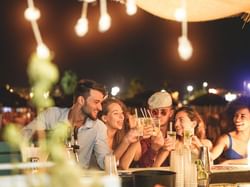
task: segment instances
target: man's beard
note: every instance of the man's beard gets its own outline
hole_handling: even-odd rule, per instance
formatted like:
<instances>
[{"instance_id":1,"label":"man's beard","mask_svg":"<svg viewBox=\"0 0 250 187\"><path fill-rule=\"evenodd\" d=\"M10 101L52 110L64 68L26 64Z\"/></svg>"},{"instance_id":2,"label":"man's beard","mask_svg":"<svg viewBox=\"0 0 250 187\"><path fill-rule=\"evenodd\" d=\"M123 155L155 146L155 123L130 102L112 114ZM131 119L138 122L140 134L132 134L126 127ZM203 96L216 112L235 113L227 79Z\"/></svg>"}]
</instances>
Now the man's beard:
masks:
<instances>
[{"instance_id":1,"label":"man's beard","mask_svg":"<svg viewBox=\"0 0 250 187\"><path fill-rule=\"evenodd\" d=\"M90 118L90 119L95 121L96 119L97 121L97 116L95 117L88 111L86 106L83 106L81 109L82 115L87 117Z\"/></svg>"}]
</instances>

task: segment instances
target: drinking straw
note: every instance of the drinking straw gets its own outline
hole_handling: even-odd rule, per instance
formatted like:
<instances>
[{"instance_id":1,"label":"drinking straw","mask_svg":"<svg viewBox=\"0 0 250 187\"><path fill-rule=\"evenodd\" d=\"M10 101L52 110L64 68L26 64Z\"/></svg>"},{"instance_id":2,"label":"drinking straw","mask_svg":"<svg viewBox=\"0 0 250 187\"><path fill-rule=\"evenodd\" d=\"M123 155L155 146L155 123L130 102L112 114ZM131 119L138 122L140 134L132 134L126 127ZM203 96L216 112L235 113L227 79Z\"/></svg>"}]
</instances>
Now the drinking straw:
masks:
<instances>
[{"instance_id":1,"label":"drinking straw","mask_svg":"<svg viewBox=\"0 0 250 187\"><path fill-rule=\"evenodd\" d=\"M143 108L145 116L148 117L146 108Z\"/></svg>"},{"instance_id":2,"label":"drinking straw","mask_svg":"<svg viewBox=\"0 0 250 187\"><path fill-rule=\"evenodd\" d=\"M144 113L142 108L140 108L142 114L145 119L146 117Z\"/></svg>"},{"instance_id":3,"label":"drinking straw","mask_svg":"<svg viewBox=\"0 0 250 187\"><path fill-rule=\"evenodd\" d=\"M149 110L147 110L148 115L149 113L150 118L153 118Z\"/></svg>"},{"instance_id":4,"label":"drinking straw","mask_svg":"<svg viewBox=\"0 0 250 187\"><path fill-rule=\"evenodd\" d=\"M169 131L172 132L173 131L173 127L171 126L173 126L173 122L171 120L170 125L170 127Z\"/></svg>"},{"instance_id":5,"label":"drinking straw","mask_svg":"<svg viewBox=\"0 0 250 187\"><path fill-rule=\"evenodd\" d=\"M138 117L138 115L137 108L135 108L135 113L137 119Z\"/></svg>"}]
</instances>

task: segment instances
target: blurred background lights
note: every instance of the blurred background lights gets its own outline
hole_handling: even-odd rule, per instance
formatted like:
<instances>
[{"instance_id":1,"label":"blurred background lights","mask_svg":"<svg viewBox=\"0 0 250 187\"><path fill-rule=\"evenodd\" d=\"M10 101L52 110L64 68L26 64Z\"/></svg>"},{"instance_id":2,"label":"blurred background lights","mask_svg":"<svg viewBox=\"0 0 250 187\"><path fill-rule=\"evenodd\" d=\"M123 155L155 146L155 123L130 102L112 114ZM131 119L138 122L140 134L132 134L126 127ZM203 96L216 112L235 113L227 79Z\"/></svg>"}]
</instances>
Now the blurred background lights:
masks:
<instances>
[{"instance_id":1,"label":"blurred background lights","mask_svg":"<svg viewBox=\"0 0 250 187\"><path fill-rule=\"evenodd\" d=\"M49 91L47 93L46 91L43 95L46 100L48 98L50 94Z\"/></svg>"},{"instance_id":2,"label":"blurred background lights","mask_svg":"<svg viewBox=\"0 0 250 187\"><path fill-rule=\"evenodd\" d=\"M218 93L217 89L213 88L209 88L208 91L209 93L216 94Z\"/></svg>"},{"instance_id":3,"label":"blurred background lights","mask_svg":"<svg viewBox=\"0 0 250 187\"><path fill-rule=\"evenodd\" d=\"M225 100L229 102L230 102L236 99L237 97L237 95L230 92L229 91L226 95L225 93Z\"/></svg>"},{"instance_id":4,"label":"blurred background lights","mask_svg":"<svg viewBox=\"0 0 250 187\"><path fill-rule=\"evenodd\" d=\"M111 94L112 96L116 96L120 91L120 88L117 86L115 86L111 88Z\"/></svg>"},{"instance_id":5,"label":"blurred background lights","mask_svg":"<svg viewBox=\"0 0 250 187\"><path fill-rule=\"evenodd\" d=\"M192 85L188 85L186 88L188 92L192 92L194 88Z\"/></svg>"},{"instance_id":6,"label":"blurred background lights","mask_svg":"<svg viewBox=\"0 0 250 187\"><path fill-rule=\"evenodd\" d=\"M203 82L203 86L205 89L208 85L208 82Z\"/></svg>"}]
</instances>

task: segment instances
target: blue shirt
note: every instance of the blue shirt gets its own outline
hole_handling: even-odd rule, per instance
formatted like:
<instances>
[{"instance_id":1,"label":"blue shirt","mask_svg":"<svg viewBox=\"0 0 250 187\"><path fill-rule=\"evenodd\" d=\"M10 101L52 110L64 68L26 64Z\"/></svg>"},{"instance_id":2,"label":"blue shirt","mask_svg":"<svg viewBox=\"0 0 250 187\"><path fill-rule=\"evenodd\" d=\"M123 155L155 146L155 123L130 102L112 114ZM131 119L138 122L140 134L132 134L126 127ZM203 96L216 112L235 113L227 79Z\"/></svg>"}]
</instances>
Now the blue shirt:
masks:
<instances>
[{"instance_id":1,"label":"blue shirt","mask_svg":"<svg viewBox=\"0 0 250 187\"><path fill-rule=\"evenodd\" d=\"M103 122L99 120L92 120L88 117L85 124L81 126L78 130L77 139L78 137L78 143L80 147L79 152L79 157L80 165L84 168L89 168L91 156L93 152L97 162L100 168L104 169L104 161L105 155L110 152L107 142L107 128ZM69 108L64 108L52 107L42 112L31 122L23 128L23 135L29 138L33 135L36 130L46 130L53 129L59 126L68 121Z\"/></svg>"}]
</instances>

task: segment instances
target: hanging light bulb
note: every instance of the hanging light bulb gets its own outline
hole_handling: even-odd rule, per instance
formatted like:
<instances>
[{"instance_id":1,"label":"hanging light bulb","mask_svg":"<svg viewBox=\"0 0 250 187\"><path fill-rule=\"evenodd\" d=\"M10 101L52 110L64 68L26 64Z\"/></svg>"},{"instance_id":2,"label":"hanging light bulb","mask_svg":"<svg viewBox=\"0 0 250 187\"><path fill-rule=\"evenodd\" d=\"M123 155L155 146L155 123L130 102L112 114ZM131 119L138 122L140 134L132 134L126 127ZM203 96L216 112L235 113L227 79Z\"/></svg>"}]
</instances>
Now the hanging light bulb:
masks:
<instances>
[{"instance_id":1,"label":"hanging light bulb","mask_svg":"<svg viewBox=\"0 0 250 187\"><path fill-rule=\"evenodd\" d=\"M38 44L36 51L36 52L38 56L38 57L43 58L48 58L50 56L50 52L48 48L44 43L39 43L41 44Z\"/></svg>"},{"instance_id":2,"label":"hanging light bulb","mask_svg":"<svg viewBox=\"0 0 250 187\"><path fill-rule=\"evenodd\" d=\"M137 12L137 8L135 0L127 0L126 3L126 10L127 14L131 16L132 15L133 15Z\"/></svg>"},{"instance_id":3,"label":"hanging light bulb","mask_svg":"<svg viewBox=\"0 0 250 187\"><path fill-rule=\"evenodd\" d=\"M34 21L39 19L40 17L40 13L39 9L38 9L34 7L30 7L26 9L24 13L25 18L30 21Z\"/></svg>"},{"instance_id":4,"label":"hanging light bulb","mask_svg":"<svg viewBox=\"0 0 250 187\"><path fill-rule=\"evenodd\" d=\"M178 38L178 43L179 43L178 48L179 56L182 58L180 59L186 60L190 59L190 58L192 55L193 50L192 46L190 42L186 36L182 36Z\"/></svg>"},{"instance_id":5,"label":"hanging light bulb","mask_svg":"<svg viewBox=\"0 0 250 187\"><path fill-rule=\"evenodd\" d=\"M100 17L98 27L99 25L99 30L100 32L104 32L108 30L110 28L111 24L111 18L108 13L107 10L107 4L106 0L100 0L100 15L101 15Z\"/></svg>"},{"instance_id":6,"label":"hanging light bulb","mask_svg":"<svg viewBox=\"0 0 250 187\"><path fill-rule=\"evenodd\" d=\"M88 22L87 18L81 17L83 18L80 18L77 22L76 26L75 27L75 31L77 35L81 37L85 35L88 31Z\"/></svg>"},{"instance_id":7,"label":"hanging light bulb","mask_svg":"<svg viewBox=\"0 0 250 187\"><path fill-rule=\"evenodd\" d=\"M99 20L99 31L101 32L105 32L106 31L110 28L111 24L111 17L107 14L103 15L102 15Z\"/></svg>"},{"instance_id":8,"label":"hanging light bulb","mask_svg":"<svg viewBox=\"0 0 250 187\"><path fill-rule=\"evenodd\" d=\"M83 1L82 8L81 16L80 20L79 18L75 27L75 31L77 35L81 37L85 35L88 31L88 27L87 12L88 2L85 1L87 0Z\"/></svg>"}]
</instances>

